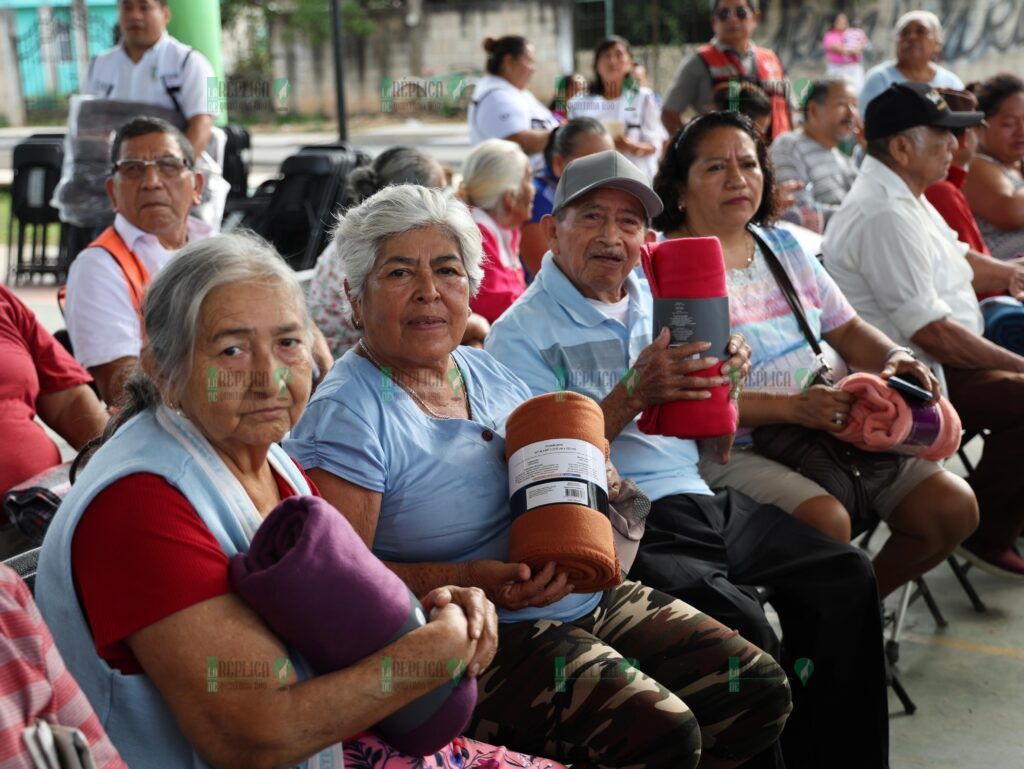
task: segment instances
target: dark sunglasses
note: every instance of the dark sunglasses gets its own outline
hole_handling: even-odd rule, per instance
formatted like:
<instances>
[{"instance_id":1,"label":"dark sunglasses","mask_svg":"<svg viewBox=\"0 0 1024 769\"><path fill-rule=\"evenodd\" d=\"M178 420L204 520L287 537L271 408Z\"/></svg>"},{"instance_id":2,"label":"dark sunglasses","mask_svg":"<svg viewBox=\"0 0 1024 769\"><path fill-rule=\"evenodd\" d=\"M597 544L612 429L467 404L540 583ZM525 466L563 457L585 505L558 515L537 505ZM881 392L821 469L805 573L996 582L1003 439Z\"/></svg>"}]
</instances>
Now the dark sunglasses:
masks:
<instances>
[{"instance_id":1,"label":"dark sunglasses","mask_svg":"<svg viewBox=\"0 0 1024 769\"><path fill-rule=\"evenodd\" d=\"M720 8L712 14L720 21L727 21L733 14L739 20L744 20L754 12L745 7L742 6L734 9L728 8Z\"/></svg>"}]
</instances>

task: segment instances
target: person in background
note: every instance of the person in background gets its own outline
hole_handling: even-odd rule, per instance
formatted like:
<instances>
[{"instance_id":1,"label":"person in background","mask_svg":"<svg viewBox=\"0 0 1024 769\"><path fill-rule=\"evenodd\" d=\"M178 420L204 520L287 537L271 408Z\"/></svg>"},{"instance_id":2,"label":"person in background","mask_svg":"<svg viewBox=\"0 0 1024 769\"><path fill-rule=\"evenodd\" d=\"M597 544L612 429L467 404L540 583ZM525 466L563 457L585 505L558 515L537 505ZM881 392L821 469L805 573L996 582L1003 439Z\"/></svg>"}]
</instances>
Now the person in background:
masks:
<instances>
[{"instance_id":1,"label":"person in background","mask_svg":"<svg viewBox=\"0 0 1024 769\"><path fill-rule=\"evenodd\" d=\"M812 83L806 95L803 110L804 121L801 128L778 137L771 145L770 152L778 182L799 181L802 185L795 192L795 205L782 214L783 218L819 233L823 231L830 217L839 207L856 178L857 170L852 160L837 147L852 135L857 129L857 96L852 86L842 78L829 78Z\"/></svg>"},{"instance_id":2,"label":"person in background","mask_svg":"<svg viewBox=\"0 0 1024 769\"><path fill-rule=\"evenodd\" d=\"M928 84L935 88L964 89L964 84L956 74L934 62L942 52L943 32L939 18L931 11L917 10L903 14L897 21L894 32L896 36L895 59L885 61L872 68L867 74L863 87L860 92L859 105L862 118L866 113L868 104L891 85L908 81Z\"/></svg>"},{"instance_id":3,"label":"person in background","mask_svg":"<svg viewBox=\"0 0 1024 769\"><path fill-rule=\"evenodd\" d=\"M924 195L946 222L957 234L960 241L966 243L975 251L988 255L990 251L979 229L978 224L962 191L968 173L977 151L981 126L953 129L952 132L958 143L946 177L928 186L925 190ZM937 89L954 112L975 112L978 108L977 98L969 91L956 91L949 89ZM978 294L980 299L999 294L999 292Z\"/></svg>"},{"instance_id":4,"label":"person in background","mask_svg":"<svg viewBox=\"0 0 1024 769\"><path fill-rule=\"evenodd\" d=\"M215 74L209 62L201 52L182 43L165 31L172 15L167 0L117 0L117 17L121 43L96 57L90 65L86 93L106 99L152 103L176 111L181 117L184 133L193 148L193 157L198 158L206 149L211 137L216 111L210 110L206 87Z\"/></svg>"},{"instance_id":5,"label":"person in background","mask_svg":"<svg viewBox=\"0 0 1024 769\"><path fill-rule=\"evenodd\" d=\"M483 249L486 259L482 284L470 304L471 309L492 323L522 294L526 286L519 250L521 234L518 228L529 219L534 196L533 176L529 160L517 144L499 139L490 139L477 146L463 165L463 181L456 196L468 205L483 237Z\"/></svg>"},{"instance_id":6,"label":"person in background","mask_svg":"<svg viewBox=\"0 0 1024 769\"><path fill-rule=\"evenodd\" d=\"M764 91L752 83L740 81L732 81L717 85L713 90L712 108L708 111L729 111L738 112L747 116L766 140L771 141L771 125L772 115L771 100Z\"/></svg>"},{"instance_id":7,"label":"person in background","mask_svg":"<svg viewBox=\"0 0 1024 769\"><path fill-rule=\"evenodd\" d=\"M575 73L557 78L555 95L549 105L551 112L562 121L568 120L566 107L568 102L579 94L588 92L589 84L585 76L579 73Z\"/></svg>"},{"instance_id":8,"label":"person in background","mask_svg":"<svg viewBox=\"0 0 1024 769\"><path fill-rule=\"evenodd\" d=\"M963 187L964 194L976 219L980 231L993 256L1004 261L1024 256L1024 81L1012 74L1003 73L970 87L977 100L979 108L985 115L985 122L978 131L979 146Z\"/></svg>"},{"instance_id":9,"label":"person in background","mask_svg":"<svg viewBox=\"0 0 1024 769\"><path fill-rule=\"evenodd\" d=\"M629 158L653 179L667 134L660 120L660 108L650 89L637 83L632 76L635 64L629 41L619 36L611 36L599 42L594 49L593 67L594 75L588 93L579 95L569 102L567 107L569 118L588 117L597 119L607 127L614 141L615 148Z\"/></svg>"},{"instance_id":10,"label":"person in background","mask_svg":"<svg viewBox=\"0 0 1024 769\"><path fill-rule=\"evenodd\" d=\"M777 55L769 49L753 45L752 37L760 18L756 0L713 0L711 11L711 24L714 35L713 39L693 52L682 61L664 101L661 120L672 136L682 127L682 116L687 110L702 111L711 104L713 87L735 79L753 82L770 96L772 107L772 138L790 130L792 126L789 98L789 84Z\"/></svg>"},{"instance_id":11,"label":"person in background","mask_svg":"<svg viewBox=\"0 0 1024 769\"><path fill-rule=\"evenodd\" d=\"M89 385L92 379L84 369L40 323L33 312L10 290L0 284L0 395L3 406L0 411L0 496L9 489L42 471L61 463L60 450L44 429L43 424L54 431L76 450L101 433L109 417ZM0 558L6 558L31 548L34 544L13 527L0 528Z\"/></svg>"},{"instance_id":12,"label":"person in background","mask_svg":"<svg viewBox=\"0 0 1024 769\"><path fill-rule=\"evenodd\" d=\"M851 26L845 13L839 12L833 17L832 26L824 35L822 43L826 59L826 76L845 79L855 91L859 95L864 80L863 54L870 42L863 30Z\"/></svg>"},{"instance_id":13,"label":"person in background","mask_svg":"<svg viewBox=\"0 0 1024 769\"><path fill-rule=\"evenodd\" d=\"M470 145L475 146L490 138L506 139L519 145L530 158L535 170L541 170L543 162L542 152L552 129L560 123L559 119L528 90L527 86L535 71L535 47L520 35L508 35L500 38L487 37L482 45L488 57L485 66L487 74L475 85L467 115L470 132Z\"/></svg>"},{"instance_id":14,"label":"person in background","mask_svg":"<svg viewBox=\"0 0 1024 769\"><path fill-rule=\"evenodd\" d=\"M536 276L540 268L542 259L548 248L548 243L540 224L541 218L551 212L557 182L566 165L576 158L615 148L612 140L603 124L592 118L576 118L554 130L544 151L545 167L543 172L534 176L533 182L535 191L530 220L521 226L520 258L530 277Z\"/></svg>"}]
</instances>

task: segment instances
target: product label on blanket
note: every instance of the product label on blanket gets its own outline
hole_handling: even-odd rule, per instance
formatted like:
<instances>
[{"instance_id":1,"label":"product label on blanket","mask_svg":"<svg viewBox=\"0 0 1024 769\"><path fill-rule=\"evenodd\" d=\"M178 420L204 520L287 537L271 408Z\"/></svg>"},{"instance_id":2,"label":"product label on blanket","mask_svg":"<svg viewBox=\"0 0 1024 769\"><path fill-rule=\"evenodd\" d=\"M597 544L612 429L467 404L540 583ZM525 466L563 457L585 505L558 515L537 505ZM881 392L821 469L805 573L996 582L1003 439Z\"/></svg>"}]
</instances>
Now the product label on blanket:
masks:
<instances>
[{"instance_id":1,"label":"product label on blanket","mask_svg":"<svg viewBox=\"0 0 1024 769\"><path fill-rule=\"evenodd\" d=\"M598 510L604 514L608 513L607 479L604 453L591 443L575 439L553 439L529 444L516 451L509 460L508 467L512 517L516 518L528 511L541 506L560 504L575 504Z\"/></svg>"},{"instance_id":2,"label":"product label on blanket","mask_svg":"<svg viewBox=\"0 0 1024 769\"><path fill-rule=\"evenodd\" d=\"M707 357L715 356L723 360L728 358L728 344L730 335L729 308L728 297L698 299L664 298L654 298L653 334L656 338L662 328L669 327L671 335L670 346L703 341L710 342L712 347L701 355Z\"/></svg>"}]
</instances>

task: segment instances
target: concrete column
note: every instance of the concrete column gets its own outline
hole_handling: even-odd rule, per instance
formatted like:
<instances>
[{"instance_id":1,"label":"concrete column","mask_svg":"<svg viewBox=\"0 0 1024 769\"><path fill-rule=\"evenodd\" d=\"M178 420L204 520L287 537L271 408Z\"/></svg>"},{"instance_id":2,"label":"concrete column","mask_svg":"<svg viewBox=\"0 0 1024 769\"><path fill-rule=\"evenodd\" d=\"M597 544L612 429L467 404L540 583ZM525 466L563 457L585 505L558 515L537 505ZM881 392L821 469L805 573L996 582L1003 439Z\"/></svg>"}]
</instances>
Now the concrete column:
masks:
<instances>
[{"instance_id":1,"label":"concrete column","mask_svg":"<svg viewBox=\"0 0 1024 769\"><path fill-rule=\"evenodd\" d=\"M21 78L16 45L14 10L9 8L0 8L0 78L8 85L0 91L0 113L11 126L23 126L27 122L21 88Z\"/></svg>"},{"instance_id":2,"label":"concrete column","mask_svg":"<svg viewBox=\"0 0 1024 769\"><path fill-rule=\"evenodd\" d=\"M171 20L168 26L168 32L177 39L203 53L210 62L216 77L223 79L224 74L221 56L221 34L222 30L219 3L208 0L169 0ZM228 115L224 110L217 120L218 124L226 124Z\"/></svg>"}]
</instances>

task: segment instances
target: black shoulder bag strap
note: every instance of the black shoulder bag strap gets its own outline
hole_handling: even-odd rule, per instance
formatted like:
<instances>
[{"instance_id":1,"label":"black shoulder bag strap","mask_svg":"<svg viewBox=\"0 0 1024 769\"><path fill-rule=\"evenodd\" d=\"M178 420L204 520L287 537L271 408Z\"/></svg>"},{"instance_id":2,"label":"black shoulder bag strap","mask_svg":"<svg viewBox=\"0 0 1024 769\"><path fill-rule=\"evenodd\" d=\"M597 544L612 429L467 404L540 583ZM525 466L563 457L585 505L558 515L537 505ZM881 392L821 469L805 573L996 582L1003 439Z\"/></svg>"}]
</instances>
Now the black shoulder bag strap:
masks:
<instances>
[{"instance_id":1,"label":"black shoulder bag strap","mask_svg":"<svg viewBox=\"0 0 1024 769\"><path fill-rule=\"evenodd\" d=\"M795 287L779 259L765 241L752 229L748 229L760 249L771 271L780 290L787 301L800 328L817 359L819 367L815 377L831 385L829 374L830 368L825 359L820 345L810 326Z\"/></svg>"}]
</instances>

